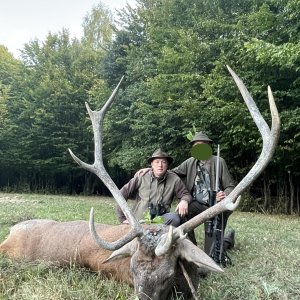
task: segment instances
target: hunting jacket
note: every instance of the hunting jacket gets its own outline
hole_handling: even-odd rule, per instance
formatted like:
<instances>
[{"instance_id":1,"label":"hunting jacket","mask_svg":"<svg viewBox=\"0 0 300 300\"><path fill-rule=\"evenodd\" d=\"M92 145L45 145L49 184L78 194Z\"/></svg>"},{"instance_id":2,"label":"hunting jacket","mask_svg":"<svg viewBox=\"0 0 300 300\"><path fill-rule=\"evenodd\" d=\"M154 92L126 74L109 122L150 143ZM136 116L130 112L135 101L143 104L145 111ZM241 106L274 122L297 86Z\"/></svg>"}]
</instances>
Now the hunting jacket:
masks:
<instances>
[{"instance_id":1,"label":"hunting jacket","mask_svg":"<svg viewBox=\"0 0 300 300\"><path fill-rule=\"evenodd\" d=\"M150 170L149 172L142 176L136 176L130 180L127 184L122 187L121 192L123 196L126 200L131 199L137 200L136 201L133 207L133 213L138 220L142 219L144 212L148 210L149 203L153 203L153 205L161 204L165 207L167 212L170 212L171 204L175 196L180 200L186 200L189 204L192 200L192 198L181 179L174 173L167 171L164 177L160 178L156 178ZM117 215L120 222L123 222L126 218L119 206L117 206Z\"/></svg>"},{"instance_id":2,"label":"hunting jacket","mask_svg":"<svg viewBox=\"0 0 300 300\"><path fill-rule=\"evenodd\" d=\"M175 168L171 170L176 174L182 179L186 186L189 192L192 194L196 177L197 167L198 160L192 157L191 157ZM230 174L226 163L224 159L220 157L219 166L219 190L223 190L227 196L234 188L235 184ZM217 156L213 155L211 158L204 162L203 166L208 172L210 179L211 186L211 190L215 190L216 172L217 160Z\"/></svg>"}]
</instances>

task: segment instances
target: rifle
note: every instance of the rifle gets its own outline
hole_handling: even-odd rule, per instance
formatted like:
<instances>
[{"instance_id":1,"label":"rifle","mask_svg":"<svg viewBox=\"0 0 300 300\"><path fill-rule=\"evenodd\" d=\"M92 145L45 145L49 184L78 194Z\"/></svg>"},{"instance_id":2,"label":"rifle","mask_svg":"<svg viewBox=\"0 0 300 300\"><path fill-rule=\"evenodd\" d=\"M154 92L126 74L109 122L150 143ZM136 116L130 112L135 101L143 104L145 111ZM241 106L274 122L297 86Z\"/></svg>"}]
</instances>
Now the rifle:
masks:
<instances>
[{"instance_id":1,"label":"rifle","mask_svg":"<svg viewBox=\"0 0 300 300\"><path fill-rule=\"evenodd\" d=\"M221 264L225 267L232 264L230 259L223 248L224 239L223 222L223 213L220 214L205 222L204 250L216 263ZM218 144L217 153L216 175L215 182L215 190L210 192L209 203L209 207L210 207L216 204L216 195L219 190L219 174L220 152L220 147Z\"/></svg>"}]
</instances>

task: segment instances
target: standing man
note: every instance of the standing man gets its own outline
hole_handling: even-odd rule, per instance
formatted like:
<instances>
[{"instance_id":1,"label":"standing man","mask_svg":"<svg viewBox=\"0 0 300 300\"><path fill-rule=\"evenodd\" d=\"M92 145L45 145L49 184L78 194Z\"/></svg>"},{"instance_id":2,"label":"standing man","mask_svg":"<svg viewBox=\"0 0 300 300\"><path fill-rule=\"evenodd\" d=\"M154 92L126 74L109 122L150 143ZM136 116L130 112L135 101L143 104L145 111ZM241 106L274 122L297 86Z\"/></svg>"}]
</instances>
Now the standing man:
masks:
<instances>
[{"instance_id":1,"label":"standing man","mask_svg":"<svg viewBox=\"0 0 300 300\"><path fill-rule=\"evenodd\" d=\"M127 184L122 187L121 192L125 199L134 198L136 202L133 208L133 213L139 220L143 218L144 212L149 211L151 218L158 216L163 216L165 224L169 224L175 227L179 226L183 217L187 216L188 212L188 207L192 200L192 198L181 179L174 173L167 170L173 159L168 154L160 149L157 149L148 159L148 163L151 164L151 170L143 176L134 176ZM121 223L129 223L119 206L117 208L117 214ZM180 201L175 210L175 213L170 213L171 205L175 196Z\"/></svg>"},{"instance_id":2,"label":"standing man","mask_svg":"<svg viewBox=\"0 0 300 300\"><path fill-rule=\"evenodd\" d=\"M193 197L193 201L189 204L187 216L183 220L183 222L192 218L205 210L209 207L209 198L211 197L212 191L216 191L216 176L217 156L211 155L208 159L202 160L192 157L188 159L172 170L175 173L183 180L188 190ZM220 157L219 160L219 180L218 178L219 186L216 195L216 201L218 202L223 200L233 189L235 185L230 174L226 163L224 159ZM193 147L197 145L206 144L210 146L214 143L204 132L197 132L190 143ZM224 250L234 247L234 232L232 229L224 239ZM223 213L223 232L224 234L229 215L233 212L229 211ZM197 244L194 231L189 233L189 237L194 244Z\"/></svg>"}]
</instances>

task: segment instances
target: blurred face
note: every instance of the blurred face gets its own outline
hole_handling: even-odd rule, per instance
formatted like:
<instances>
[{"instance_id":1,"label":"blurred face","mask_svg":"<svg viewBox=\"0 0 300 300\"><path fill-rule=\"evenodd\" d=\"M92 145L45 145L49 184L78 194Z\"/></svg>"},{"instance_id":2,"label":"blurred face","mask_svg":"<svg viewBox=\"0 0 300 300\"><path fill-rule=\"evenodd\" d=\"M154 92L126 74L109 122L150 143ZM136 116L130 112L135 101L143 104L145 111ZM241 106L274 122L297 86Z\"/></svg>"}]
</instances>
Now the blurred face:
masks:
<instances>
[{"instance_id":1,"label":"blurred face","mask_svg":"<svg viewBox=\"0 0 300 300\"><path fill-rule=\"evenodd\" d=\"M195 141L192 146L191 152L191 156L200 161L205 161L212 157L212 150L211 143L210 143L206 141Z\"/></svg>"},{"instance_id":2,"label":"blurred face","mask_svg":"<svg viewBox=\"0 0 300 300\"><path fill-rule=\"evenodd\" d=\"M167 159L163 158L155 158L151 163L152 170L155 177L163 177L166 172L168 168L168 163Z\"/></svg>"}]
</instances>

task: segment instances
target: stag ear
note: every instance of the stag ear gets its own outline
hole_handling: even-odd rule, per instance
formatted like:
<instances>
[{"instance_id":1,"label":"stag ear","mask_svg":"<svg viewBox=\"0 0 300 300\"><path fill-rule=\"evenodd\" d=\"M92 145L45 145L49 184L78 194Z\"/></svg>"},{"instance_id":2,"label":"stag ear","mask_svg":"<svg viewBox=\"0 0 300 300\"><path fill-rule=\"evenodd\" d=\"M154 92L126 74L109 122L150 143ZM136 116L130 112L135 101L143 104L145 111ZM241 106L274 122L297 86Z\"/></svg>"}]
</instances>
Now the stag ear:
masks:
<instances>
[{"instance_id":1,"label":"stag ear","mask_svg":"<svg viewBox=\"0 0 300 300\"><path fill-rule=\"evenodd\" d=\"M135 238L134 240L126 244L122 247L119 249L114 251L104 262L104 263L111 262L115 260L130 256L131 256L136 252L138 245L137 241Z\"/></svg>"},{"instance_id":2,"label":"stag ear","mask_svg":"<svg viewBox=\"0 0 300 300\"><path fill-rule=\"evenodd\" d=\"M180 258L192 263L196 264L199 268L203 268L209 270L219 272L223 272L219 265L216 264L214 260L210 257L203 251L193 244L190 240L186 239L181 239L183 240L177 241L178 245L179 255Z\"/></svg>"}]
</instances>

